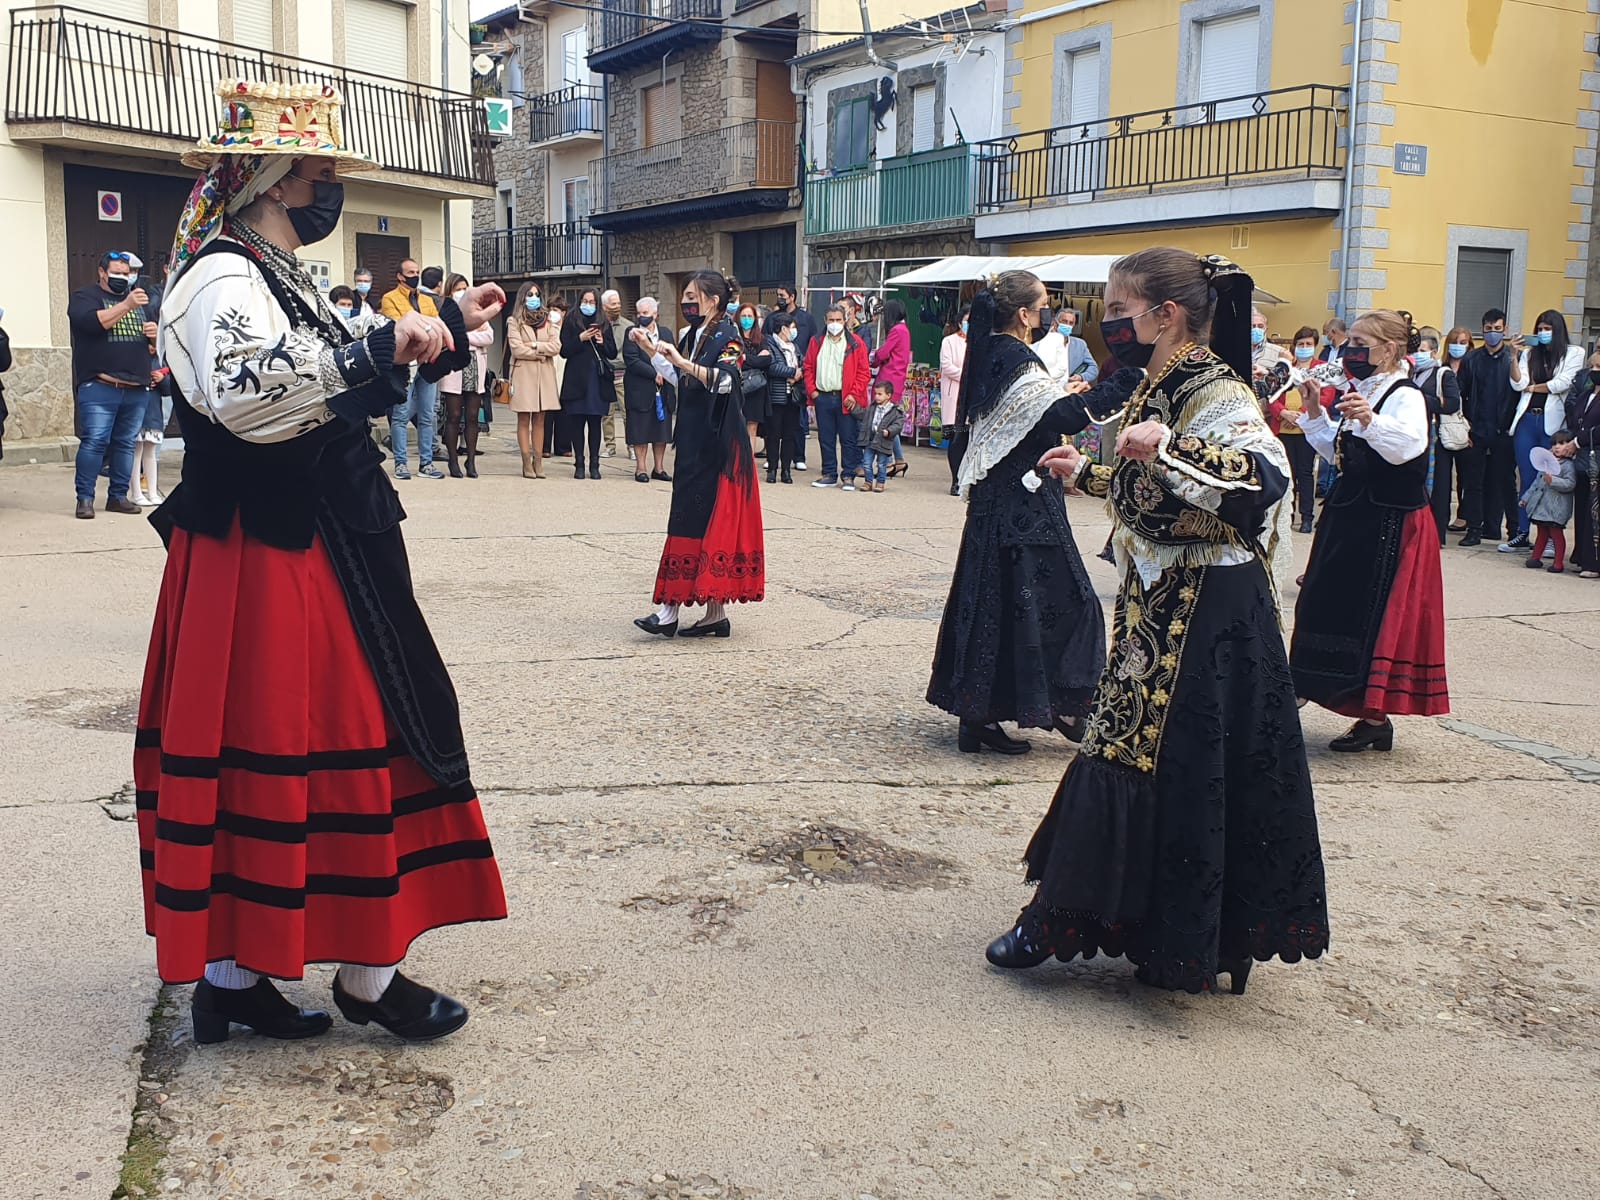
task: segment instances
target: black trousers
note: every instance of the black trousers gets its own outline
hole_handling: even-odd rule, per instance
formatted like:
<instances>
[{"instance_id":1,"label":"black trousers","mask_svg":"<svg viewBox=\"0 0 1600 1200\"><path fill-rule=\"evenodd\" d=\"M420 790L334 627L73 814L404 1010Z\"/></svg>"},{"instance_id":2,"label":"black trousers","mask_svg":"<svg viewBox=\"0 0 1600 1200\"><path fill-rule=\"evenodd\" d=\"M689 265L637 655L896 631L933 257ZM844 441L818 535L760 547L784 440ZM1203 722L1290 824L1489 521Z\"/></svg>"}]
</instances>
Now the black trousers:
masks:
<instances>
[{"instance_id":1,"label":"black trousers","mask_svg":"<svg viewBox=\"0 0 1600 1200\"><path fill-rule=\"evenodd\" d=\"M762 425L764 438L768 473L791 468L796 461L800 461L803 453L799 430L800 410L798 405L791 403L775 406Z\"/></svg>"},{"instance_id":2,"label":"black trousers","mask_svg":"<svg viewBox=\"0 0 1600 1200\"><path fill-rule=\"evenodd\" d=\"M561 456L572 451L572 441L570 428L571 422L570 416L560 410L546 411L543 456L548 457Z\"/></svg>"},{"instance_id":3,"label":"black trousers","mask_svg":"<svg viewBox=\"0 0 1600 1200\"><path fill-rule=\"evenodd\" d=\"M1279 437L1290 463L1298 520L1302 523L1312 522L1315 518L1316 469L1318 456L1303 433Z\"/></svg>"},{"instance_id":4,"label":"black trousers","mask_svg":"<svg viewBox=\"0 0 1600 1200\"><path fill-rule=\"evenodd\" d=\"M1520 507L1517 483L1517 467L1513 435L1508 431L1496 435L1491 443L1485 448L1483 536L1492 540L1500 538L1502 526L1508 539L1518 532Z\"/></svg>"},{"instance_id":5,"label":"black trousers","mask_svg":"<svg viewBox=\"0 0 1600 1200\"><path fill-rule=\"evenodd\" d=\"M1484 520L1486 448L1477 444L1460 451L1451 451L1436 443L1431 505L1441 541L1445 539L1449 524L1452 500L1459 495L1458 513L1471 535L1482 536Z\"/></svg>"},{"instance_id":6,"label":"black trousers","mask_svg":"<svg viewBox=\"0 0 1600 1200\"><path fill-rule=\"evenodd\" d=\"M953 431L948 438L947 459L951 473L952 487L957 486L960 468L967 448L969 437L968 431L964 428Z\"/></svg>"},{"instance_id":7,"label":"black trousers","mask_svg":"<svg viewBox=\"0 0 1600 1200\"><path fill-rule=\"evenodd\" d=\"M563 414L568 428L568 435L573 449L575 461L580 464L583 460L583 453L586 430L590 464L599 465L604 416L600 415Z\"/></svg>"}]
</instances>

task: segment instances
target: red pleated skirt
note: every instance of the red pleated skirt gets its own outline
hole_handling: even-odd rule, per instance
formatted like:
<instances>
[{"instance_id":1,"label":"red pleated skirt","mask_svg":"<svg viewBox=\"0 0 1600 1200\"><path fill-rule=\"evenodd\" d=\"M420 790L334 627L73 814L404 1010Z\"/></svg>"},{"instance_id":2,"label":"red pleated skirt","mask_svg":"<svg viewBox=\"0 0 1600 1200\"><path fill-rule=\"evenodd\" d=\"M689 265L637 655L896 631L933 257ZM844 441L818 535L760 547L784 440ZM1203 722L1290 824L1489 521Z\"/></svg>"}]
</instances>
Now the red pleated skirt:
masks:
<instances>
[{"instance_id":1,"label":"red pleated skirt","mask_svg":"<svg viewBox=\"0 0 1600 1200\"><path fill-rule=\"evenodd\" d=\"M1365 691L1360 699L1334 709L1346 716L1378 719L1388 715L1437 716L1450 712L1445 660L1445 619L1437 528L1430 510L1423 508L1410 513L1403 524L1397 570L1376 640Z\"/></svg>"},{"instance_id":2,"label":"red pleated skirt","mask_svg":"<svg viewBox=\"0 0 1600 1200\"><path fill-rule=\"evenodd\" d=\"M169 983L196 981L210 961L232 958L248 969L279 978L300 978L307 962L389 965L401 961L414 938L435 927L507 915L501 880L473 786L440 787L398 744L321 540L305 551L277 549L244 535L236 524L226 539L173 532L146 665L134 759L146 930L156 938L158 974Z\"/></svg>"},{"instance_id":3,"label":"red pleated skirt","mask_svg":"<svg viewBox=\"0 0 1600 1200\"><path fill-rule=\"evenodd\" d=\"M702 605L712 602L758 602L764 598L765 576L763 523L758 486L752 478L748 492L725 476L719 476L716 496L705 533L699 538L668 535L659 566L654 595L654 602L679 605Z\"/></svg>"}]
</instances>

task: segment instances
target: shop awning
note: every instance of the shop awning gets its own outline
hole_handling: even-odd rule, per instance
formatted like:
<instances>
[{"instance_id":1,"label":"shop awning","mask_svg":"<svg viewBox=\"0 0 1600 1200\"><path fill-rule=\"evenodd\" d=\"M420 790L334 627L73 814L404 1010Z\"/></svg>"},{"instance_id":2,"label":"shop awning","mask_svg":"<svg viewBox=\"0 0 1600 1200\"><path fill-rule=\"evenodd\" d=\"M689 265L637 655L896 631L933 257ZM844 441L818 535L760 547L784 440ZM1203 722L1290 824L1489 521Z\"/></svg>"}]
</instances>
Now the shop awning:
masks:
<instances>
[{"instance_id":1,"label":"shop awning","mask_svg":"<svg viewBox=\"0 0 1600 1200\"><path fill-rule=\"evenodd\" d=\"M1074 255L984 256L961 255L946 258L889 279L886 284L895 287L935 286L955 286L1012 270L1029 270L1047 283L1069 285L1078 284L1103 285L1118 255ZM1253 294L1257 303L1282 304L1287 302L1257 286Z\"/></svg>"}]
</instances>

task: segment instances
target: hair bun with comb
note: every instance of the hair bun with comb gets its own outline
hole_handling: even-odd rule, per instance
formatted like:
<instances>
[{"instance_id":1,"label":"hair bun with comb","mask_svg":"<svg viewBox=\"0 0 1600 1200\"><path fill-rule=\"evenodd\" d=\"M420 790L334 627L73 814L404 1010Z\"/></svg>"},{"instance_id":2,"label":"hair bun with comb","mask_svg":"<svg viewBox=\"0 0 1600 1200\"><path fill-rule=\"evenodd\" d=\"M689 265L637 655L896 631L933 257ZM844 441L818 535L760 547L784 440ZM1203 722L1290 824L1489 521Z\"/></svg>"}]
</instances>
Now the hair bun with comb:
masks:
<instances>
[{"instance_id":1,"label":"hair bun with comb","mask_svg":"<svg viewBox=\"0 0 1600 1200\"><path fill-rule=\"evenodd\" d=\"M1408 354L1415 354L1420 347L1421 341L1421 333L1415 322L1411 313L1405 310L1397 310L1397 315L1404 321L1407 331L1406 345Z\"/></svg>"}]
</instances>

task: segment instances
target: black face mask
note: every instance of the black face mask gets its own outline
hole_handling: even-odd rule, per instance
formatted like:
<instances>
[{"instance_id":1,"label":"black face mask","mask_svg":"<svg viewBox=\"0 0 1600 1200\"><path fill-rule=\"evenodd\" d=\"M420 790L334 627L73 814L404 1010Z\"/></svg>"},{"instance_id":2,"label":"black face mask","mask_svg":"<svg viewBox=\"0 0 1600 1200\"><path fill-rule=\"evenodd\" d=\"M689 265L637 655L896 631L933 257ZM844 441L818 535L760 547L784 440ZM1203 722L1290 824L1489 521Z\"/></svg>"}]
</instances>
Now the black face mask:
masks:
<instances>
[{"instance_id":1,"label":"black face mask","mask_svg":"<svg viewBox=\"0 0 1600 1200\"><path fill-rule=\"evenodd\" d=\"M129 291L132 280L132 276L107 275L106 290L115 295L120 296L125 295Z\"/></svg>"},{"instance_id":2,"label":"black face mask","mask_svg":"<svg viewBox=\"0 0 1600 1200\"><path fill-rule=\"evenodd\" d=\"M700 304L691 302L681 305L680 311L686 323L691 329L699 327L703 319Z\"/></svg>"},{"instance_id":3,"label":"black face mask","mask_svg":"<svg viewBox=\"0 0 1600 1200\"><path fill-rule=\"evenodd\" d=\"M414 291L418 288L420 281L420 276L414 274L401 277L401 283L407 288Z\"/></svg>"},{"instance_id":4,"label":"black face mask","mask_svg":"<svg viewBox=\"0 0 1600 1200\"><path fill-rule=\"evenodd\" d=\"M1111 354L1124 365L1142 369L1147 367L1154 351L1154 344L1144 344L1139 341L1135 331L1133 318L1126 317L1103 320L1100 326L1101 336Z\"/></svg>"},{"instance_id":5,"label":"black face mask","mask_svg":"<svg viewBox=\"0 0 1600 1200\"><path fill-rule=\"evenodd\" d=\"M344 186L338 182L300 180L312 184L314 191L312 202L308 206L286 209L292 227L303 245L310 245L321 241L331 235L339 221L344 201Z\"/></svg>"},{"instance_id":6,"label":"black face mask","mask_svg":"<svg viewBox=\"0 0 1600 1200\"><path fill-rule=\"evenodd\" d=\"M1594 370L1590 370L1588 377L1590 386L1594 388L1600 389L1600 371Z\"/></svg>"},{"instance_id":7,"label":"black face mask","mask_svg":"<svg viewBox=\"0 0 1600 1200\"><path fill-rule=\"evenodd\" d=\"M1366 347L1356 347L1352 346L1347 348L1341 358L1341 364L1349 376L1358 381L1367 379L1375 373L1376 367L1370 361L1370 349Z\"/></svg>"}]
</instances>

